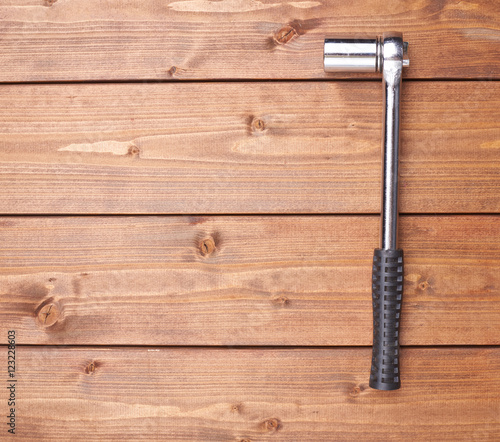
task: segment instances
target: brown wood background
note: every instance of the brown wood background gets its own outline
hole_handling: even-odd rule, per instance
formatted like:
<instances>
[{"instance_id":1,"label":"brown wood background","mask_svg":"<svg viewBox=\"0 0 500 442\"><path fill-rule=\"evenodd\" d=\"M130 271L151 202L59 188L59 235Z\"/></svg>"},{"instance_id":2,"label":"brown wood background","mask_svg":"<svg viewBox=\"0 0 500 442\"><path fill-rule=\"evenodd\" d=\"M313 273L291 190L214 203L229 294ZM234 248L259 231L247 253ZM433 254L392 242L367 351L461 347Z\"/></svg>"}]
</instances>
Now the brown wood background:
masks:
<instances>
[{"instance_id":1,"label":"brown wood background","mask_svg":"<svg viewBox=\"0 0 500 442\"><path fill-rule=\"evenodd\" d=\"M0 332L5 344L8 330L17 330L17 437L21 440L183 440L187 441L500 440L500 44L500 9L495 1L394 1L152 0L4 0L0 7ZM373 36L389 30L401 31L408 42L411 66L405 70L402 96L400 241L406 260L401 339L402 389L389 393L368 388L371 345L371 258L378 241L381 160L380 151L382 94L379 77L326 75L322 67L323 39L334 36ZM6 388L1 391L2 416L8 415ZM3 344L0 360L7 367L7 348ZM0 439L8 437L4 423Z\"/></svg>"}]
</instances>

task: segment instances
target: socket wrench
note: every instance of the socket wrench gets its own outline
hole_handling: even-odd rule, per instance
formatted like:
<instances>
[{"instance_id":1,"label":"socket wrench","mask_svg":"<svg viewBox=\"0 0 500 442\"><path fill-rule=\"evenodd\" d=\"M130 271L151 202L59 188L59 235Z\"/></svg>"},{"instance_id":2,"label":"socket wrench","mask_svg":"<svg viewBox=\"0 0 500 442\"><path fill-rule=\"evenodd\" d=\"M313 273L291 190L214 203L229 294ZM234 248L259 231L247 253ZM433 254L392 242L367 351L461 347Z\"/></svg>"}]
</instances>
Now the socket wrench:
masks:
<instances>
[{"instance_id":1,"label":"socket wrench","mask_svg":"<svg viewBox=\"0 0 500 442\"><path fill-rule=\"evenodd\" d=\"M374 250L372 277L373 337L372 363L369 383L370 387L380 390L395 390L401 387L399 362L400 356L399 333L403 292L403 250L398 247L398 183L400 102L401 80L403 67L409 66L409 60L403 57L407 54L408 43L404 42L401 33L389 32L380 37L369 39L326 39L324 43L324 68L326 72L382 72L384 95L383 132L382 143L382 186L381 209L381 232L380 247Z\"/></svg>"}]
</instances>

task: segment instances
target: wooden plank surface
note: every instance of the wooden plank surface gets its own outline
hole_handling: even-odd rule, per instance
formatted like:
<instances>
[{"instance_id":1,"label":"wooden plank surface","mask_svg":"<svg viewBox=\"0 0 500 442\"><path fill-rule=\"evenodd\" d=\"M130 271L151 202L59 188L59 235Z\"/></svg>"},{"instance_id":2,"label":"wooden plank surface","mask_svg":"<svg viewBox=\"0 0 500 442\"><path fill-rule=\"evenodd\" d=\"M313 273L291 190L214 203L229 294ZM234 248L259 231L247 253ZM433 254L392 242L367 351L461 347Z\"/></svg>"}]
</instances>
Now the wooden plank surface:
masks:
<instances>
[{"instance_id":1,"label":"wooden plank surface","mask_svg":"<svg viewBox=\"0 0 500 442\"><path fill-rule=\"evenodd\" d=\"M137 84L4 86L0 98L0 213L171 213L175 214L210 213L375 213L380 212L381 138L382 91L379 82L288 82L284 83L257 83ZM400 211L410 213L500 213L500 82L410 82L403 85L401 149Z\"/></svg>"},{"instance_id":2,"label":"wooden plank surface","mask_svg":"<svg viewBox=\"0 0 500 442\"><path fill-rule=\"evenodd\" d=\"M496 440L500 433L500 348L402 348L402 390L388 392L371 390L367 384L371 352L370 348L321 349L198 349L146 348L79 348L17 347L18 368L17 437L26 440L126 440L249 441L406 440L475 441ZM1 351L1 359L4 363L6 351ZM2 388L2 401L8 391Z\"/></svg>"},{"instance_id":3,"label":"wooden plank surface","mask_svg":"<svg viewBox=\"0 0 500 442\"><path fill-rule=\"evenodd\" d=\"M0 9L0 61L3 68L0 72L0 82L80 80L195 79L271 78L276 79L323 78L323 42L325 37L346 36L361 38L373 37L387 30L401 31L410 45L411 65L406 73L408 78L500 78L500 10L496 1L485 0L465 1L450 0L413 2L362 0L347 3L332 0L283 2L272 0L248 1L228 0L219 1L197 0L145 0L125 3L120 0L87 0L83 2L60 0L3 0Z\"/></svg>"},{"instance_id":4,"label":"wooden plank surface","mask_svg":"<svg viewBox=\"0 0 500 442\"><path fill-rule=\"evenodd\" d=\"M113 0L4 0L0 6L0 84L0 104L0 214L17 216L0 216L0 334L16 329L17 437L23 440L203 440L249 442L261 441L398 440L499 440L500 432L500 81L417 81L432 79L500 80L500 8L490 0L415 2L361 0L345 3L332 0L277 2L273 0L144 0L140 2ZM404 75L401 137L401 245L405 250L405 288L401 337L402 390L391 392L372 391L368 386L372 331L371 308L371 255L378 242L380 183L381 86L378 74L347 76L377 81L282 81L216 82L211 80L339 80L344 77L322 72L323 38L332 36L371 37L389 30L401 30L409 44L411 64ZM86 214L102 216L18 216L23 214ZM177 216L108 216L104 214L168 214ZM128 81L132 83L83 84L79 81ZM7 347L1 347L0 363L7 367ZM1 389L0 402L7 404L8 387ZM160 80L161 84L139 84L141 80Z\"/></svg>"},{"instance_id":5,"label":"wooden plank surface","mask_svg":"<svg viewBox=\"0 0 500 442\"><path fill-rule=\"evenodd\" d=\"M379 218L374 216L252 217L12 217L0 219L0 313L1 335L10 329L18 329L18 344L213 345L371 345L372 332L371 287L371 263L373 250L378 244ZM405 289L401 338L402 345L500 345L500 216L418 216L401 218L400 242L405 251Z\"/></svg>"}]
</instances>

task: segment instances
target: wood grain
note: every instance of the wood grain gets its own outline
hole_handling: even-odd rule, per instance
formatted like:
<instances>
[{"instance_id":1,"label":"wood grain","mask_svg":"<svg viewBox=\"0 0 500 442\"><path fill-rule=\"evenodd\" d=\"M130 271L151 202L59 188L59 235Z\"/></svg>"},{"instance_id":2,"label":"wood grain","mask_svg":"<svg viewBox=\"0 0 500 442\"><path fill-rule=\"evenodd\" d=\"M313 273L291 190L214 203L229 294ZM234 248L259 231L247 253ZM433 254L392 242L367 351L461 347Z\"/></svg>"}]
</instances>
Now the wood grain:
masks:
<instances>
[{"instance_id":1,"label":"wood grain","mask_svg":"<svg viewBox=\"0 0 500 442\"><path fill-rule=\"evenodd\" d=\"M371 287L371 263L373 250L378 244L379 218L374 216L356 217L348 216L252 217L17 217L1 219L0 240L0 335L11 329L18 330L18 344L219 345L371 345L372 332ZM405 289L401 338L402 345L500 345L500 217L496 216L402 217L400 240L405 252Z\"/></svg>"},{"instance_id":2,"label":"wood grain","mask_svg":"<svg viewBox=\"0 0 500 442\"><path fill-rule=\"evenodd\" d=\"M500 434L500 350L496 348L453 348L424 349L402 348L402 390L388 392L371 390L367 385L371 351L367 348L351 349L183 349L161 348L84 348L18 347L19 375L18 390L22 391L17 408L17 436L25 440L74 440L99 441L108 440L269 441L365 440L370 441L403 440L477 441L496 440ZM4 363L6 352L1 351L1 359ZM7 390L2 388L2 400Z\"/></svg>"},{"instance_id":3,"label":"wood grain","mask_svg":"<svg viewBox=\"0 0 500 442\"><path fill-rule=\"evenodd\" d=\"M150 440L279 441L380 440L445 441L500 440L500 82L417 81L429 79L500 80L500 8L489 0L354 1L198 0L85 0L4 0L0 6L0 83L4 83L0 97L0 215L0 233L0 333L17 330L17 437L23 440ZM401 245L405 250L405 289L401 337L402 390L389 393L368 388L371 336L371 255L378 242L380 183L381 88L379 75L326 75L322 68L323 39L332 36L371 37L389 30L401 30L409 43L411 64L404 75L401 134ZM307 82L212 82L213 80L338 80ZM77 84L81 81L131 81L136 83ZM18 216L24 214L97 215L101 216ZM7 366L5 345L0 352L0 365ZM115 217L106 214L177 215ZM6 404L8 389L2 388L0 402ZM161 80L161 84L139 84L141 80ZM379 81L340 81L343 77Z\"/></svg>"},{"instance_id":4,"label":"wood grain","mask_svg":"<svg viewBox=\"0 0 500 442\"><path fill-rule=\"evenodd\" d=\"M89 214L112 213L230 214L235 213L378 213L380 209L380 159L382 94L379 82L288 82L284 83L258 83L138 84L4 86L0 98L0 213L80 213ZM500 213L500 82L412 82L404 84L402 108L400 210L411 213Z\"/></svg>"},{"instance_id":5,"label":"wood grain","mask_svg":"<svg viewBox=\"0 0 500 442\"><path fill-rule=\"evenodd\" d=\"M279 2L275 0L246 1L230 0L217 1L199 0L145 0L125 3L120 0L87 0L83 2L60 0L7 0L0 7L1 26L0 31L0 82L82 80L195 79L280 79L323 78L323 42L325 37L344 36L363 38L376 36L387 30L401 31L409 42L411 65L406 72L407 78L500 78L500 11L496 2L487 0L463 1L450 0L414 2L363 0L345 3L332 0Z\"/></svg>"}]
</instances>

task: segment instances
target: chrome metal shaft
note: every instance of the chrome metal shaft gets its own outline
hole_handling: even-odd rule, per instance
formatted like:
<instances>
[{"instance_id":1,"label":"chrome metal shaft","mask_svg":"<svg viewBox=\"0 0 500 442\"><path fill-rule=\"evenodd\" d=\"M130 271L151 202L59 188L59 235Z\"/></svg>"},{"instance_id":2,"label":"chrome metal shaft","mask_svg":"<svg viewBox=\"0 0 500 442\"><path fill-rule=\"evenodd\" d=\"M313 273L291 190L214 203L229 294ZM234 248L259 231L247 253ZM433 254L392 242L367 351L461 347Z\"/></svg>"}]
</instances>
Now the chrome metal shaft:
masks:
<instances>
[{"instance_id":1,"label":"chrome metal shaft","mask_svg":"<svg viewBox=\"0 0 500 442\"><path fill-rule=\"evenodd\" d=\"M326 72L381 72L383 77L384 101L382 149L382 164L381 233L381 248L385 250L397 248L398 212L398 185L399 141L400 96L402 68L409 65L409 60L403 59L407 46L400 33L383 33L382 38L366 39L326 39L324 46L324 67Z\"/></svg>"},{"instance_id":2,"label":"chrome metal shaft","mask_svg":"<svg viewBox=\"0 0 500 442\"><path fill-rule=\"evenodd\" d=\"M392 249L397 249L398 211L399 145L400 95L404 46L401 34L384 34L383 45L383 69L384 109L382 147L383 155L381 211L381 248L385 250Z\"/></svg>"}]
</instances>

